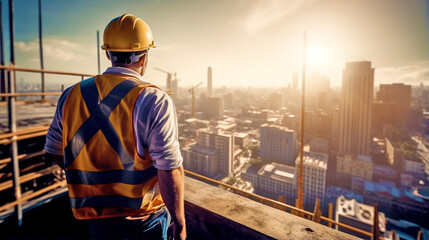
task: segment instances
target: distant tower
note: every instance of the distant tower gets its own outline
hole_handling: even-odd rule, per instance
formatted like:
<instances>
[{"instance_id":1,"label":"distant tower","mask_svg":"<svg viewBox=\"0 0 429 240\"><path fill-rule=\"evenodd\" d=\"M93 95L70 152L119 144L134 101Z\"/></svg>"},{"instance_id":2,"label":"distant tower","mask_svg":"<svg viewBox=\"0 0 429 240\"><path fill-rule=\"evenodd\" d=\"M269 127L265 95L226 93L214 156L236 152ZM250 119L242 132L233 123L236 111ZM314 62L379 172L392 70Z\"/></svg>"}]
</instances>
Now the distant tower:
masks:
<instances>
[{"instance_id":1,"label":"distant tower","mask_svg":"<svg viewBox=\"0 0 429 240\"><path fill-rule=\"evenodd\" d=\"M210 67L208 67L207 78L207 96L210 97L212 96L212 68Z\"/></svg>"},{"instance_id":2,"label":"distant tower","mask_svg":"<svg viewBox=\"0 0 429 240\"><path fill-rule=\"evenodd\" d=\"M368 155L370 150L371 130L371 124L373 97L374 73L374 68L371 68L371 62L367 61L363 61L361 62L350 62L346 63L346 67L343 71L342 92L342 97L340 115L340 130L339 149L341 153L353 155L361 154Z\"/></svg>"}]
</instances>

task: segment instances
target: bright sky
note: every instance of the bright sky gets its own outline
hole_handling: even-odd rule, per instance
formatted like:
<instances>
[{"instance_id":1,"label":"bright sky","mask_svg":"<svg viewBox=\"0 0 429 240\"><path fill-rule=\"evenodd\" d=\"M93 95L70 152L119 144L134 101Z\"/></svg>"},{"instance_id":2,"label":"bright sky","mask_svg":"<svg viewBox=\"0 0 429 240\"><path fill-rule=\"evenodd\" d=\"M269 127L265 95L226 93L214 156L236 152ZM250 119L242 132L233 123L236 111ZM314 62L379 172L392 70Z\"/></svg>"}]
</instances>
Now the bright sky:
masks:
<instances>
[{"instance_id":1,"label":"bright sky","mask_svg":"<svg viewBox=\"0 0 429 240\"><path fill-rule=\"evenodd\" d=\"M91 73L97 73L96 46L96 31L100 30L101 39L106 24L112 19L124 13L130 13L141 18L148 23L152 30L157 48L150 51L149 68L144 78L152 83L164 86L166 75L152 68L156 67L177 73L183 87L207 80L207 66L213 67L214 86L286 86L292 79L292 72L302 72L303 31L307 29L308 41L308 74L317 73L327 76L333 86L340 86L342 71L346 61L370 60L376 69L375 83L403 82L412 84L429 83L429 9L427 1L379 0L265 0L177 1L173 0L135 1L96 1L42 0L45 69ZM38 39L38 21L37 0L15 0L16 64L21 67L39 68ZM7 64L9 57L8 1L2 0L2 14ZM40 79L39 75L22 74L17 77L28 81ZM109 64L102 50L102 72ZM62 78L48 76L47 80L50 84Z\"/></svg>"}]
</instances>

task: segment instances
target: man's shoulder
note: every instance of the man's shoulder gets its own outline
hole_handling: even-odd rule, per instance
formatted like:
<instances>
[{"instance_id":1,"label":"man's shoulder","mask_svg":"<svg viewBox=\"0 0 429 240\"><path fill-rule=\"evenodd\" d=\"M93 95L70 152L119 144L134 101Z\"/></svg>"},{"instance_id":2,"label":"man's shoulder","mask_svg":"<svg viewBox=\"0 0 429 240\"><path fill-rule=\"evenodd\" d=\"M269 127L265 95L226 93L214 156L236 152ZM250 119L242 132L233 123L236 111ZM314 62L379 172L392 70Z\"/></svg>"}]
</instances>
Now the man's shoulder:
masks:
<instances>
[{"instance_id":1,"label":"man's shoulder","mask_svg":"<svg viewBox=\"0 0 429 240\"><path fill-rule=\"evenodd\" d=\"M58 98L58 102L57 105L59 106L63 106L73 88L78 84L80 83L75 83L77 84L74 84L66 88L62 93L59 99Z\"/></svg>"},{"instance_id":2,"label":"man's shoulder","mask_svg":"<svg viewBox=\"0 0 429 240\"><path fill-rule=\"evenodd\" d=\"M140 98L155 98L159 100L170 101L171 99L169 95L158 87L154 85L150 84L146 84L148 85L142 85L143 89L140 94Z\"/></svg>"},{"instance_id":3,"label":"man's shoulder","mask_svg":"<svg viewBox=\"0 0 429 240\"><path fill-rule=\"evenodd\" d=\"M137 99L136 104L136 108L137 112L146 113L154 111L156 112L162 109L165 109L161 111L166 111L166 109L174 109L174 103L170 96L165 92L155 86L146 86L140 93L139 97Z\"/></svg>"}]
</instances>

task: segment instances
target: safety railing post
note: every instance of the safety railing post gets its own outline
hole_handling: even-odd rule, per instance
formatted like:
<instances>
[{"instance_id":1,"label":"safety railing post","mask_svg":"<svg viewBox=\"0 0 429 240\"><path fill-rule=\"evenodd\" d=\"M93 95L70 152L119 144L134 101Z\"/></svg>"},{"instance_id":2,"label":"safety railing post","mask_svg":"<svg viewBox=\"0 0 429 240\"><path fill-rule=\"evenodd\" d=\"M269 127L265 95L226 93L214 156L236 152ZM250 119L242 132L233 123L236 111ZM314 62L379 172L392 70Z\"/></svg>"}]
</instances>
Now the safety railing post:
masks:
<instances>
[{"instance_id":1,"label":"safety railing post","mask_svg":"<svg viewBox=\"0 0 429 240\"><path fill-rule=\"evenodd\" d=\"M15 193L15 197L18 202L21 198L21 190L19 178L20 172L18 156L18 148L17 141L11 141L11 157L13 168L13 182ZM15 97L10 96L12 97L8 97L8 112L9 128L11 133L15 133L17 128L16 115ZM8 71L8 89L11 94L16 92L15 86L16 86L15 82L16 80L15 75L15 71ZM18 222L18 226L22 225L23 212L22 211L22 206L23 205L19 204L15 206L15 210ZM14 135L11 140L15 140L18 136Z\"/></svg>"},{"instance_id":2,"label":"safety railing post","mask_svg":"<svg viewBox=\"0 0 429 240\"><path fill-rule=\"evenodd\" d=\"M375 204L374 206L374 210L373 225L372 230L373 240L379 240L380 235L379 224L379 216L378 204Z\"/></svg>"},{"instance_id":3,"label":"safety railing post","mask_svg":"<svg viewBox=\"0 0 429 240\"><path fill-rule=\"evenodd\" d=\"M329 203L328 206L328 217L329 219L333 219L333 203ZM328 224L328 227L332 228L332 224L330 221Z\"/></svg>"},{"instance_id":4,"label":"safety railing post","mask_svg":"<svg viewBox=\"0 0 429 240\"><path fill-rule=\"evenodd\" d=\"M314 210L312 218L312 221L314 221L318 223L320 223L322 212L320 208L321 202L322 201L318 198L316 198L315 203Z\"/></svg>"}]
</instances>

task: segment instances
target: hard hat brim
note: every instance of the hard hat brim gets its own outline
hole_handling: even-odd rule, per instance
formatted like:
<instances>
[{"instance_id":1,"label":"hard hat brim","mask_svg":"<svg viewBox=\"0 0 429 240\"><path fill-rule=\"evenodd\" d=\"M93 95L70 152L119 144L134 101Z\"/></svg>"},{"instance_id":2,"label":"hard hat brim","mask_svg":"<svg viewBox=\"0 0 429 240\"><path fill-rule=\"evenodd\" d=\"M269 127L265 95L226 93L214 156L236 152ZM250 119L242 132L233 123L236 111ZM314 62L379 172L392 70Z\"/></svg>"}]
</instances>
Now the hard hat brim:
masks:
<instances>
[{"instance_id":1,"label":"hard hat brim","mask_svg":"<svg viewBox=\"0 0 429 240\"><path fill-rule=\"evenodd\" d=\"M113 48L106 48L103 46L101 46L102 51L103 50L117 52L134 52L147 50L151 48L157 48L155 47L157 46L153 45L146 48L132 49L121 49L115 48L117 49Z\"/></svg>"}]
</instances>

